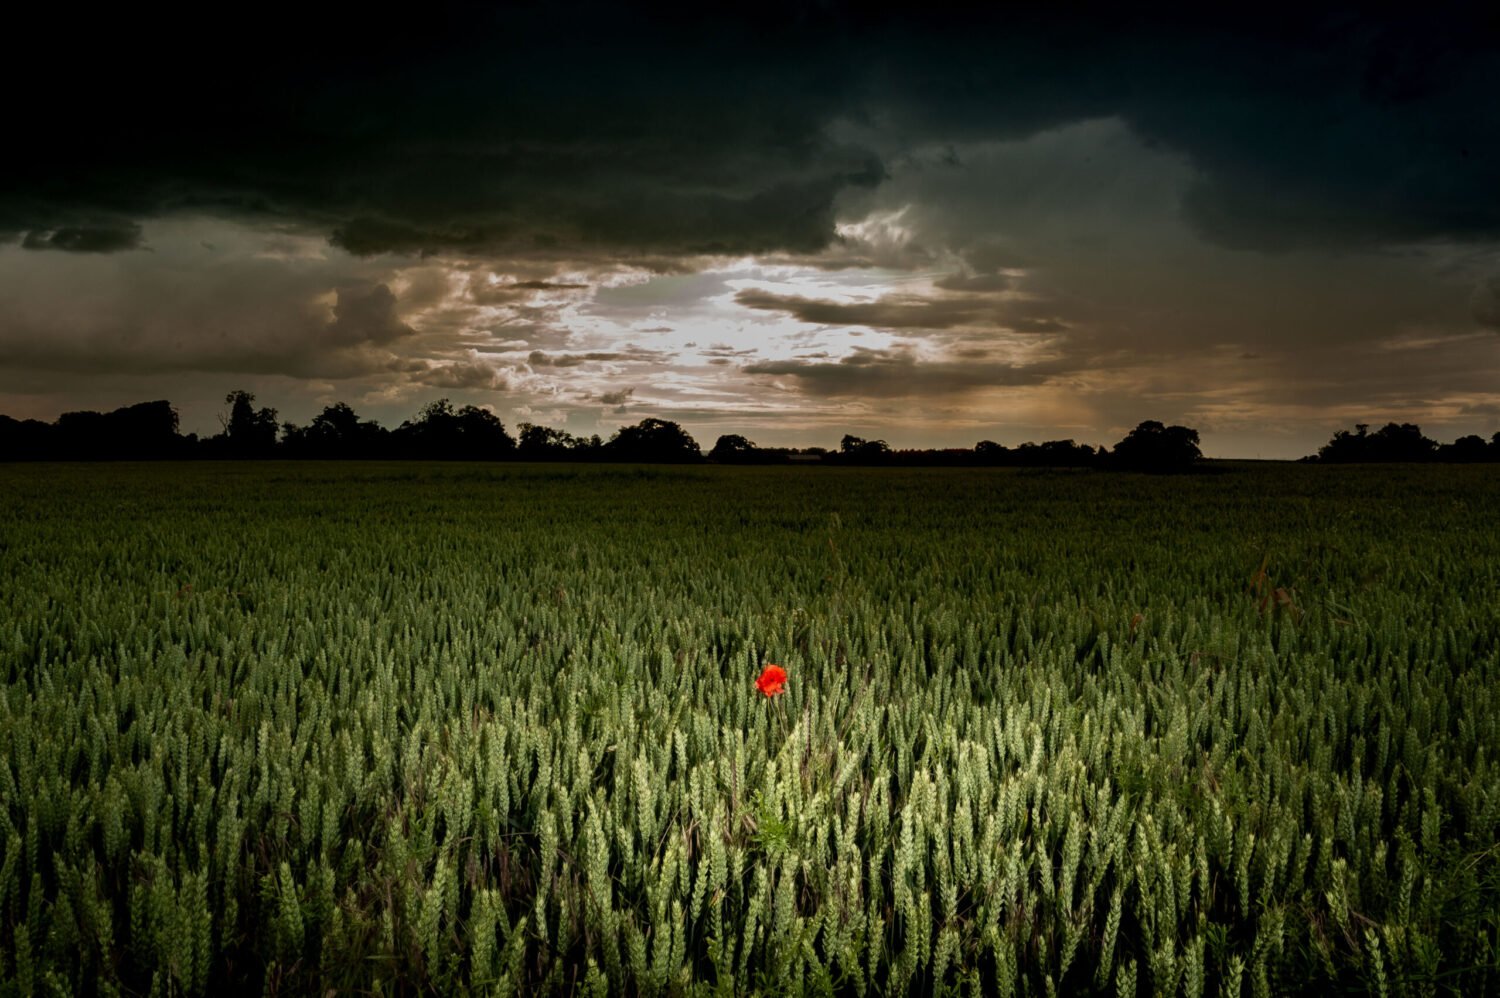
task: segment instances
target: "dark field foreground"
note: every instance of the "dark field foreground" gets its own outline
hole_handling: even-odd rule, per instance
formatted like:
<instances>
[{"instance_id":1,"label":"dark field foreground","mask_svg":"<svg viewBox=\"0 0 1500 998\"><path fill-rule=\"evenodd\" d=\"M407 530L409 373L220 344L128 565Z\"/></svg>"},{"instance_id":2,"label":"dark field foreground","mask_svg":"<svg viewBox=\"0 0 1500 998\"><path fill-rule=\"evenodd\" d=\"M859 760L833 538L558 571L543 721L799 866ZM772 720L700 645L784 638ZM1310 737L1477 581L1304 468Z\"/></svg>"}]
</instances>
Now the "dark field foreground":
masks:
<instances>
[{"instance_id":1,"label":"dark field foreground","mask_svg":"<svg viewBox=\"0 0 1500 998\"><path fill-rule=\"evenodd\" d=\"M0 465L0 991L11 993L459 993L959 993L1262 995L1290 992L1500 993L1500 468L1259 466L1182 479L1062 472L476 465ZM768 661L787 668L787 692L766 699L754 682Z\"/></svg>"}]
</instances>

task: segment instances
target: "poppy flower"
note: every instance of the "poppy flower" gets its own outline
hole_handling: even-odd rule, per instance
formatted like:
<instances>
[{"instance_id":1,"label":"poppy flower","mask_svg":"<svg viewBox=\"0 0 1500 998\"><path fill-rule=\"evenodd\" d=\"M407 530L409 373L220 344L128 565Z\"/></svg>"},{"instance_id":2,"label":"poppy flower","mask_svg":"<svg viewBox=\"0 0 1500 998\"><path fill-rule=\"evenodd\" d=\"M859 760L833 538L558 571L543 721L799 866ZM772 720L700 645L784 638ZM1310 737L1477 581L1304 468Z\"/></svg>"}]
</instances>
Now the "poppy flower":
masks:
<instances>
[{"instance_id":1,"label":"poppy flower","mask_svg":"<svg viewBox=\"0 0 1500 998\"><path fill-rule=\"evenodd\" d=\"M784 692L787 675L786 671L780 665L768 664L756 681L756 688L768 698Z\"/></svg>"}]
</instances>

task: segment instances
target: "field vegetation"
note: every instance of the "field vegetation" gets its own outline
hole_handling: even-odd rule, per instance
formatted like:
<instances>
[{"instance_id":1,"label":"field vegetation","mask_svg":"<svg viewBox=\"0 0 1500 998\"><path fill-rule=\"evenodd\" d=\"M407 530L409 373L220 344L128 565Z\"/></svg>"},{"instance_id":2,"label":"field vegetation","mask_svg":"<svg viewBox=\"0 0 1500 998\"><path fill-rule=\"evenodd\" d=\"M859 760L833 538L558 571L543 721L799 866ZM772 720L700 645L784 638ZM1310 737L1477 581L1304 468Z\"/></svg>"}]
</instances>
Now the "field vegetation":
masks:
<instances>
[{"instance_id":1,"label":"field vegetation","mask_svg":"<svg viewBox=\"0 0 1500 998\"><path fill-rule=\"evenodd\" d=\"M17 994L434 993L1266 995L1310 990L1422 995L1500 992L1500 477L1493 468L1258 466L1188 477L1012 470L300 463L0 467L0 991ZM787 673L778 696L756 686L769 662Z\"/></svg>"}]
</instances>

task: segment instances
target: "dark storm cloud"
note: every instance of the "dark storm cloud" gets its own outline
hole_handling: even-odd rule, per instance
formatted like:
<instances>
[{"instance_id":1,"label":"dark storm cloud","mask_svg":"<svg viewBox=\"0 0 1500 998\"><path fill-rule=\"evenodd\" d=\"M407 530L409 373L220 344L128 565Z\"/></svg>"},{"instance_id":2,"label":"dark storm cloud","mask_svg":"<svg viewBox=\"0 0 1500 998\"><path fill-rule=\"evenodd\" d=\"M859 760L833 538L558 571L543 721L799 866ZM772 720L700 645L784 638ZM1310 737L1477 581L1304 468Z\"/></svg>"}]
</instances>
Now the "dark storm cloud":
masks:
<instances>
[{"instance_id":1,"label":"dark storm cloud","mask_svg":"<svg viewBox=\"0 0 1500 998\"><path fill-rule=\"evenodd\" d=\"M1017 316L1007 317L1005 324L1008 328L1016 332L1041 334L1050 333L1059 333L1065 331L1069 328L1065 323L1052 318Z\"/></svg>"},{"instance_id":2,"label":"dark storm cloud","mask_svg":"<svg viewBox=\"0 0 1500 998\"><path fill-rule=\"evenodd\" d=\"M83 253L107 253L138 248L142 245L142 226L134 221L89 225L68 225L53 229L34 229L27 232L21 242L23 248L33 250L58 250Z\"/></svg>"},{"instance_id":3,"label":"dark storm cloud","mask_svg":"<svg viewBox=\"0 0 1500 998\"><path fill-rule=\"evenodd\" d=\"M672 359L667 353L636 348L628 348L620 351L596 351L577 353L560 353L550 354L543 351L533 351L528 355L527 363L534 368L539 367L567 368L580 366L589 363L610 362L662 363Z\"/></svg>"},{"instance_id":4,"label":"dark storm cloud","mask_svg":"<svg viewBox=\"0 0 1500 998\"><path fill-rule=\"evenodd\" d=\"M1003 274L985 274L957 273L943 276L934 282L936 287L949 291L987 293L1009 291L1014 285L1013 279Z\"/></svg>"},{"instance_id":5,"label":"dark storm cloud","mask_svg":"<svg viewBox=\"0 0 1500 998\"><path fill-rule=\"evenodd\" d=\"M530 291L577 290L587 289L590 285L578 283L554 282L541 280L518 281L512 286L518 289Z\"/></svg>"},{"instance_id":6,"label":"dark storm cloud","mask_svg":"<svg viewBox=\"0 0 1500 998\"><path fill-rule=\"evenodd\" d=\"M830 140L824 128L849 102L846 68L825 58L829 37L771 10L759 27L717 17L691 19L618 6L513 8L436 4L394 30L383 19L308 8L261 8L212 44L181 44L166 12L104 11L83 30L60 12L32 8L18 19L16 37L67 38L74 75L68 88L37 88L34 81L50 77L51 55L36 47L5 65L12 91L28 93L9 125L33 153L5 162L0 230L52 229L84 210L136 218L181 211L293 220L323 232L352 253L455 251L476 254L521 248L535 252L728 253L819 249L833 236L833 199L845 186L878 183L883 167L867 150Z\"/></svg>"},{"instance_id":7,"label":"dark storm cloud","mask_svg":"<svg viewBox=\"0 0 1500 998\"><path fill-rule=\"evenodd\" d=\"M758 352L753 348L738 349L728 344L716 343L699 351L703 356L718 359L729 359L753 356Z\"/></svg>"},{"instance_id":8,"label":"dark storm cloud","mask_svg":"<svg viewBox=\"0 0 1500 998\"><path fill-rule=\"evenodd\" d=\"M1029 314L1037 305L1019 301L1009 301L978 294L941 295L933 297L914 294L889 294L871 302L843 302L781 294L755 289L745 289L735 295L735 303L751 309L782 312L806 323L834 326L867 326L871 328L945 331L964 327L1041 334L1064 332L1069 326L1053 317ZM962 280L955 282L940 278L935 284L939 287L965 286ZM1003 290L1009 287L1008 279L1000 277L994 289Z\"/></svg>"},{"instance_id":9,"label":"dark storm cloud","mask_svg":"<svg viewBox=\"0 0 1500 998\"><path fill-rule=\"evenodd\" d=\"M778 294L747 288L735 294L735 302L751 309L783 312L805 322L823 325L860 325L881 328L948 329L994 317L994 304L971 298L927 298L905 295L888 295L874 302L841 302Z\"/></svg>"},{"instance_id":10,"label":"dark storm cloud","mask_svg":"<svg viewBox=\"0 0 1500 998\"><path fill-rule=\"evenodd\" d=\"M397 298L385 284L376 284L370 287L337 289L337 298L332 310L334 318L328 325L325 334L326 342L332 345L345 346L367 343L385 344L405 336L414 335L414 330L397 316Z\"/></svg>"},{"instance_id":11,"label":"dark storm cloud","mask_svg":"<svg viewBox=\"0 0 1500 998\"><path fill-rule=\"evenodd\" d=\"M918 74L891 68L880 82L891 123L934 141L1018 139L1045 129L1091 118L1118 117L1144 138L1188 157L1199 176L1183 207L1200 234L1225 246L1275 250L1301 246L1357 246L1430 239L1488 239L1500 234L1500 201L1491 194L1500 178L1500 103L1489 97L1500 88L1500 20L1491 4L1438 4L1361 9L1265 4L1245 11L1208 6L1156 15L1125 7L1027 17L1011 30L956 30L943 39L914 35L909 65L933 66L942 58L951 70Z\"/></svg>"},{"instance_id":12,"label":"dark storm cloud","mask_svg":"<svg viewBox=\"0 0 1500 998\"><path fill-rule=\"evenodd\" d=\"M289 243L274 234L223 231L224 249L213 254L201 251L202 234L210 224L202 221L176 224L160 223L151 231L152 252L71 256L0 246L0 365L24 370L129 375L195 371L333 378L386 370L400 354L433 347L402 318L403 303L391 289L388 273L364 263L298 255L318 242L307 238Z\"/></svg>"},{"instance_id":13,"label":"dark storm cloud","mask_svg":"<svg viewBox=\"0 0 1500 998\"><path fill-rule=\"evenodd\" d=\"M805 393L825 397L898 397L937 396L977 388L1036 385L1069 369L1070 365L1055 361L1032 364L1011 364L1002 362L949 359L924 361L905 349L878 350L860 348L836 362L793 360L769 361L745 365L741 369L745 374L794 378Z\"/></svg>"},{"instance_id":14,"label":"dark storm cloud","mask_svg":"<svg viewBox=\"0 0 1500 998\"><path fill-rule=\"evenodd\" d=\"M1475 289L1471 299L1471 311L1474 321L1483 327L1500 330L1500 273L1481 282Z\"/></svg>"},{"instance_id":15,"label":"dark storm cloud","mask_svg":"<svg viewBox=\"0 0 1500 998\"><path fill-rule=\"evenodd\" d=\"M634 387L600 394L599 400L606 406L623 407L631 400L634 392Z\"/></svg>"},{"instance_id":16,"label":"dark storm cloud","mask_svg":"<svg viewBox=\"0 0 1500 998\"><path fill-rule=\"evenodd\" d=\"M295 222L360 255L394 252L655 254L667 268L680 254L814 252L832 244L838 200L878 184L914 144L946 148L949 169L966 165L945 143L1019 138L1088 118L1116 117L1148 140L1185 155L1199 175L1183 206L1200 233L1222 244L1264 249L1500 236L1500 59L1500 19L1482 5L1393 7L1376 14L1263 4L1246 13L1206 7L1186 18L1143 14L1119 5L1025 13L937 5L769 3L744 13L600 5L505 7L436 3L399 23L297 5L258 7L227 36L185 43L170 10L121 7L92 14L83 27L65 5L27 5L11 25L14 38L67 39L70 86L38 86L56 75L52 47L23 45L0 69L15 94L7 129L27 150L0 165L0 231L39 247L97 253L137 246L129 227L80 224L79 218L143 219L182 211Z\"/></svg>"},{"instance_id":17,"label":"dark storm cloud","mask_svg":"<svg viewBox=\"0 0 1500 998\"><path fill-rule=\"evenodd\" d=\"M508 380L495 366L480 359L472 357L466 360L446 362L428 362L410 373L418 384L441 389L503 391L509 387Z\"/></svg>"},{"instance_id":18,"label":"dark storm cloud","mask_svg":"<svg viewBox=\"0 0 1500 998\"><path fill-rule=\"evenodd\" d=\"M371 256L386 252L414 254L425 254L441 250L460 251L483 251L487 246L501 245L512 230L508 224L497 222L486 224L468 224L444 223L421 225L402 220L360 214L333 227L329 237L330 242L356 256ZM476 199L474 210L480 210L484 205Z\"/></svg>"}]
</instances>

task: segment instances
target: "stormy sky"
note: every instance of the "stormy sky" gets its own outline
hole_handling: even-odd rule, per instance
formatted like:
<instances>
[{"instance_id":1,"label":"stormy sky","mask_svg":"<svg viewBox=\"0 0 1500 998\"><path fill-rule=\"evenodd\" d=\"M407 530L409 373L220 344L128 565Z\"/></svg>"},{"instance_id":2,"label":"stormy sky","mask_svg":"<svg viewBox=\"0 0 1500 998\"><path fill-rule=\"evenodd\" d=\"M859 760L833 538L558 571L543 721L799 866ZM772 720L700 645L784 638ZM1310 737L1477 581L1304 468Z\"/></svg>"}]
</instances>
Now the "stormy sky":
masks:
<instances>
[{"instance_id":1,"label":"stormy sky","mask_svg":"<svg viewBox=\"0 0 1500 998\"><path fill-rule=\"evenodd\" d=\"M906 4L763 4L750 8L425 3L387 11L260 5L195 14L124 6L85 18L66 5L27 5L5 63L9 151L0 163L0 412L28 418L168 397L190 430L215 431L226 391L244 387L297 423L338 399L392 426L438 396L492 407L511 428L524 420L602 435L650 415L680 421L705 445L733 431L764 444L835 444L845 431L913 447L1066 438L1109 444L1147 417L1199 427L1210 456L1297 457L1353 422L1415 421L1436 438L1500 431L1500 18L1490 5L1404 5L1383 11L1267 5L1148 16L1119 5L1044 13Z\"/></svg>"}]
</instances>

